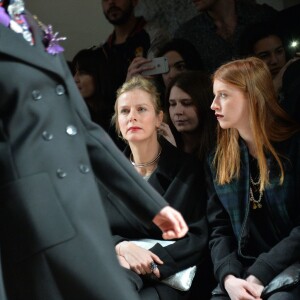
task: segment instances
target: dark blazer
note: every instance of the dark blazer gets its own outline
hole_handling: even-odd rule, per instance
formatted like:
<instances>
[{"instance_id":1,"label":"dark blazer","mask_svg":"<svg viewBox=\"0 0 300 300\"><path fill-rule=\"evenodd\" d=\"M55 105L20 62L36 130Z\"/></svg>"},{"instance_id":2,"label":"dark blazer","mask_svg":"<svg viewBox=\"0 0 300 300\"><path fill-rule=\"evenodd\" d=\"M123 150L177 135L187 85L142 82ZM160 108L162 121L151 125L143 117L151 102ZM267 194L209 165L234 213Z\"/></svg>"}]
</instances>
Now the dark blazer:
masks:
<instances>
[{"instance_id":1,"label":"dark blazer","mask_svg":"<svg viewBox=\"0 0 300 300\"><path fill-rule=\"evenodd\" d=\"M36 44L32 47L20 35L0 24L0 212L0 244L4 282L9 299L41 299L45 300L80 299L138 299L131 291L115 256L113 244L102 202L99 183L118 195L142 221L150 223L153 217L167 204L159 194L140 178L124 156L114 145L105 132L97 125L90 121L87 108L78 91L68 67L62 55L50 55L45 51L40 29L32 19L28 16Z\"/></svg>"},{"instance_id":2,"label":"dark blazer","mask_svg":"<svg viewBox=\"0 0 300 300\"><path fill-rule=\"evenodd\" d=\"M172 206L182 213L189 226L189 231L186 237L164 248L160 244L156 244L151 250L163 260L164 264L159 266L161 278L165 278L179 271L194 265L200 264L202 260L206 258L208 234L205 214L206 210L206 198L205 177L199 161L194 157L184 153L162 138L160 142L162 150L157 169L152 174L148 181L164 198ZM112 193L108 193L107 198L104 203L111 228L116 244L123 240L132 240L144 238L162 239L161 234L155 227L151 225L147 227L136 218L129 209L125 207L121 200L113 195ZM153 284L157 290L161 299L177 299L170 296L176 296L177 291L165 285L159 284ZM125 151L126 156L129 157L130 151L129 146Z\"/></svg>"}]
</instances>

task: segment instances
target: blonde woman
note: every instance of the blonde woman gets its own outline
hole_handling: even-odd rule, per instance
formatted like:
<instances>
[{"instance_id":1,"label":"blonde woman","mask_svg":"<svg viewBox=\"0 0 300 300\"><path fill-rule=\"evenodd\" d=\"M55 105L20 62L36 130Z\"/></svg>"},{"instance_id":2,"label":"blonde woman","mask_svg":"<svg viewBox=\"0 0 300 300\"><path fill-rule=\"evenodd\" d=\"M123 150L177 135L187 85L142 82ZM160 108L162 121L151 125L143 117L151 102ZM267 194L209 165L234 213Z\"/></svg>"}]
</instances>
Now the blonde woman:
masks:
<instances>
[{"instance_id":1,"label":"blonde woman","mask_svg":"<svg viewBox=\"0 0 300 300\"><path fill-rule=\"evenodd\" d=\"M220 67L213 76L213 88L215 96L211 106L219 123L216 151L209 157L211 176L211 186L208 207L208 217L212 232L210 241L211 255L213 260L215 275L220 285L213 293L213 299L251 300L258 299L300 299L300 288L297 282L299 271L296 264L300 258L300 219L299 215L300 203L300 143L299 126L291 121L284 111L278 106L271 75L265 63L256 57L233 61ZM291 269L297 276L290 287L278 285L284 281L273 279L278 275L284 279Z\"/></svg>"},{"instance_id":2,"label":"blonde woman","mask_svg":"<svg viewBox=\"0 0 300 300\"><path fill-rule=\"evenodd\" d=\"M181 151L175 147L164 138L157 135L164 115L160 107L158 92L152 82L140 76L127 81L118 91L115 107L114 121L118 132L128 144L125 154L134 169L160 193L168 203L181 212L188 224L189 228L188 234L185 239L178 240L173 244L163 247L159 243L147 251L130 241L144 238L161 239L161 234L154 226L144 227L122 203L118 198L109 195L105 203L112 232L114 236L118 258L135 285L134 289L142 299L185 299L195 289L183 292L167 286L159 281L193 265L198 265L200 274L203 266L202 261L209 257L207 243L208 239L207 226L205 215L207 198L204 173L197 159ZM208 279L211 268L206 270L206 278L199 282L195 279L194 286L199 286L201 299L208 299L210 293ZM149 280L149 275L154 275L157 280Z\"/></svg>"}]
</instances>

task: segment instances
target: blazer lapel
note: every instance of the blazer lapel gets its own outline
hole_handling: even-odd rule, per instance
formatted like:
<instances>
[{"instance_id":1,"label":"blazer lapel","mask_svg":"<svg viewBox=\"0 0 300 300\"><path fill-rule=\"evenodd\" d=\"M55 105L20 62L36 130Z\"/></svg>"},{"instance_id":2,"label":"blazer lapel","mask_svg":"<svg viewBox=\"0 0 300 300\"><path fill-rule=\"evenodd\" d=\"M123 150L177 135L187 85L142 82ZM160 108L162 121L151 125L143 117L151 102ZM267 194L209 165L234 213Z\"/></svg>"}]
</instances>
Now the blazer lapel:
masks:
<instances>
[{"instance_id":1,"label":"blazer lapel","mask_svg":"<svg viewBox=\"0 0 300 300\"><path fill-rule=\"evenodd\" d=\"M42 36L40 28L36 24L29 15L27 19L32 31L36 45L32 46L26 41L25 41L21 34L19 34L10 29L0 25L0 54L2 53L12 57L14 57L27 63L46 70L56 74L63 78L65 77L65 72L61 64L61 60L59 55L52 55L47 53L43 44L42 41L43 36Z\"/></svg>"}]
</instances>

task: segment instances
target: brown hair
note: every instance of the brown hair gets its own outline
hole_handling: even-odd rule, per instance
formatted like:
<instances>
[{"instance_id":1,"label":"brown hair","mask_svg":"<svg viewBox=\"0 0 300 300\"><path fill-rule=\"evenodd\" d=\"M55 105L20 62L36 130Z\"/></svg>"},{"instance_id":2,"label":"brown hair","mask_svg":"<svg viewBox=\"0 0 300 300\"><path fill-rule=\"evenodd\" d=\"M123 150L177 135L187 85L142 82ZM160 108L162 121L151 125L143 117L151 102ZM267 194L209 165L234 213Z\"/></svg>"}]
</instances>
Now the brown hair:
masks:
<instances>
[{"instance_id":1,"label":"brown hair","mask_svg":"<svg viewBox=\"0 0 300 300\"><path fill-rule=\"evenodd\" d=\"M174 86L179 88L190 96L194 105L196 107L199 124L197 130L198 133L199 147L197 151L197 156L200 160L204 159L215 143L216 135L216 119L210 107L213 99L214 98L211 77L202 71L187 71L174 77L168 86L165 97L166 108L165 110L168 118L168 122L171 128L176 131L174 126L170 120L169 109L170 104L169 101L171 91Z\"/></svg>"}]
</instances>

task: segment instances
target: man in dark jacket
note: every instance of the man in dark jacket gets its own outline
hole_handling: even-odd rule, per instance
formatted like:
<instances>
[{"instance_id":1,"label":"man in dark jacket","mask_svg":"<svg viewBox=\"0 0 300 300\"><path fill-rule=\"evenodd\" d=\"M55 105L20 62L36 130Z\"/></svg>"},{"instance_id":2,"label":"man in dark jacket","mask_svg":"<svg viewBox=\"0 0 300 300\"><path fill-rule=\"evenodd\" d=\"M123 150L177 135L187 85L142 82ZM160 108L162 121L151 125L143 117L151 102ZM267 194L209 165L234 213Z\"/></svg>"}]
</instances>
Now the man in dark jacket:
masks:
<instances>
[{"instance_id":1,"label":"man in dark jacket","mask_svg":"<svg viewBox=\"0 0 300 300\"><path fill-rule=\"evenodd\" d=\"M99 59L105 64L106 72L101 80L105 81L106 87L106 93L105 97L108 110L107 118L110 120L114 110L115 97L117 89L126 81L127 71L130 64L135 57L153 57L156 53L161 45L169 39L169 35L163 30L154 26L149 26L143 17L136 17L134 11L138 1L136 0L102 0L102 10L108 22L112 24L114 29L105 42L105 43L95 50L98 54ZM110 130L109 133L120 148L123 149L125 145L121 140L116 137L114 130Z\"/></svg>"}]
</instances>

